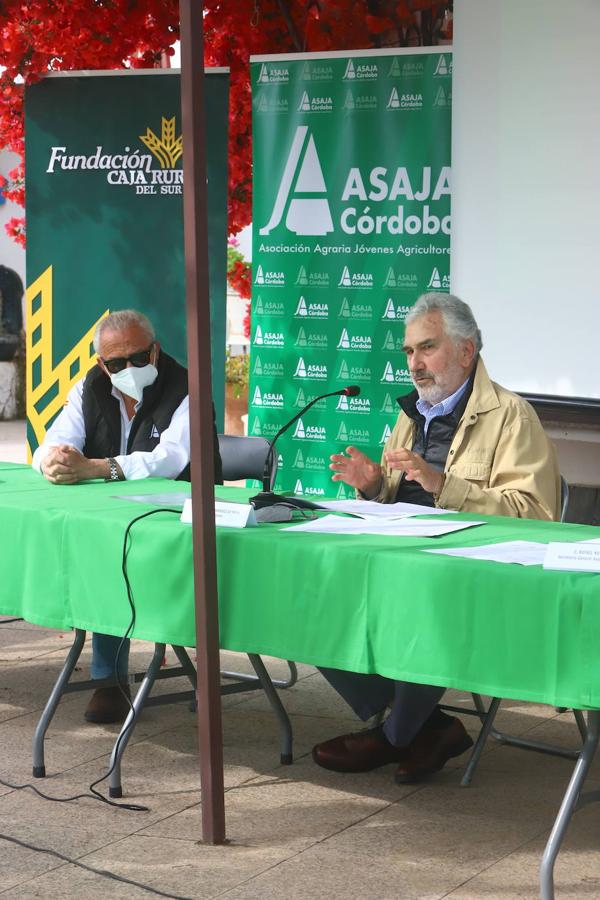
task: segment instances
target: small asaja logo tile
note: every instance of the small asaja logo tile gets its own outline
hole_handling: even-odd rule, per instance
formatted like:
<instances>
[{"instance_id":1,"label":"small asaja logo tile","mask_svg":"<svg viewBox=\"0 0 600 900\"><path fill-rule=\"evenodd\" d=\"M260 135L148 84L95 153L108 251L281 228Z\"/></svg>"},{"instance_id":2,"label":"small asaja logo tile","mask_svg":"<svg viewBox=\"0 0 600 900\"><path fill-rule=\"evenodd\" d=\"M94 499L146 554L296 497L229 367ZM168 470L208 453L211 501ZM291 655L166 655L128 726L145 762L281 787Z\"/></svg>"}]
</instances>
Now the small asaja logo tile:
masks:
<instances>
[{"instance_id":1,"label":"small asaja logo tile","mask_svg":"<svg viewBox=\"0 0 600 900\"><path fill-rule=\"evenodd\" d=\"M434 266L427 287L436 290L450 290L450 279L449 275L441 275L438 268Z\"/></svg>"},{"instance_id":2,"label":"small asaja logo tile","mask_svg":"<svg viewBox=\"0 0 600 900\"><path fill-rule=\"evenodd\" d=\"M344 266L338 283L338 287L349 289L372 289L374 284L373 274L368 272L365 273L351 272L348 266Z\"/></svg>"}]
</instances>

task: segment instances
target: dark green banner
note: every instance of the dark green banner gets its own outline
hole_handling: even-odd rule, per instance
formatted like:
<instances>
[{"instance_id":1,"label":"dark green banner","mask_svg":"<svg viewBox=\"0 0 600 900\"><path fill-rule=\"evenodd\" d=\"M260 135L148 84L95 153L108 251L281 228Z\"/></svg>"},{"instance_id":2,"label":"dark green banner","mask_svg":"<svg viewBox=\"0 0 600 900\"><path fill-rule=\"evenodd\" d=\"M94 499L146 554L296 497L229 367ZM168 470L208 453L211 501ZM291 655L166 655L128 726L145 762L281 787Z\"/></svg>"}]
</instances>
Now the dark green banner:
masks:
<instances>
[{"instance_id":1,"label":"dark green banner","mask_svg":"<svg viewBox=\"0 0 600 900\"><path fill-rule=\"evenodd\" d=\"M91 341L96 322L108 312L123 308L137 308L149 316L164 349L186 364L186 339L182 190L183 180L179 74L164 69L145 72L64 73L44 79L26 89L27 290L27 400L29 449L33 452L62 405L69 389L96 362ZM223 422L226 280L228 74L224 71L207 72L206 96L209 241L213 394L219 423Z\"/></svg>"},{"instance_id":2,"label":"dark green banner","mask_svg":"<svg viewBox=\"0 0 600 900\"><path fill-rule=\"evenodd\" d=\"M405 315L422 291L448 289L450 233L450 140L452 53L428 48L422 51L360 51L344 54L259 58L252 65L254 156L252 340L249 433L271 438L284 422L315 396L350 385L360 386L361 396L333 398L318 403L281 439L278 487L309 495L346 494L348 487L331 485L328 456L352 444L378 461L398 413L397 396L413 389L403 348Z\"/></svg>"}]
</instances>

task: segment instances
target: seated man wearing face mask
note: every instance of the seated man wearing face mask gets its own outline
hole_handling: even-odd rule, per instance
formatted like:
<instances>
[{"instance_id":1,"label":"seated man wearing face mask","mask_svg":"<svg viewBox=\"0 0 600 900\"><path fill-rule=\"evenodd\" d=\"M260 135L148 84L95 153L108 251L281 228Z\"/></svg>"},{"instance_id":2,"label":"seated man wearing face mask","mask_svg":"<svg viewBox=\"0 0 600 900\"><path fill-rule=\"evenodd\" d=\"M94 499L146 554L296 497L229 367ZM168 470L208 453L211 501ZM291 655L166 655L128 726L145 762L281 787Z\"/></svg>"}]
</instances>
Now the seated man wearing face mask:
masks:
<instances>
[{"instance_id":1,"label":"seated man wearing face mask","mask_svg":"<svg viewBox=\"0 0 600 900\"><path fill-rule=\"evenodd\" d=\"M98 358L96 366L71 389L64 408L47 432L43 442L34 453L32 466L53 483L67 485L90 479L133 480L152 476L190 481L190 453L187 370L161 349L147 316L133 310L115 311L99 322L93 341ZM118 686L100 688L95 691L85 712L87 721L98 723L122 721L130 707ZM113 676L116 655L121 639L110 635L93 634L92 679L102 679ZM127 673L129 645L128 641L119 654L119 680L123 683ZM223 482L215 425L214 483Z\"/></svg>"}]
</instances>

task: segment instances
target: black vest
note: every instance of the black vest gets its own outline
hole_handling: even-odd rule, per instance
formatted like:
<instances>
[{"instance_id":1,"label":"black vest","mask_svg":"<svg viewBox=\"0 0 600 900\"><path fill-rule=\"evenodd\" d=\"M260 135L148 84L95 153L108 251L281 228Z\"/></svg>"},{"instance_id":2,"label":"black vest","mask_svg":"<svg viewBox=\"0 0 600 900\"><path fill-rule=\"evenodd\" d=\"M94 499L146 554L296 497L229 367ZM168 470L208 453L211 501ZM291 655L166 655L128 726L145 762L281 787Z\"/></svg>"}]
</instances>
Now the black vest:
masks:
<instances>
[{"instance_id":1,"label":"black vest","mask_svg":"<svg viewBox=\"0 0 600 900\"><path fill-rule=\"evenodd\" d=\"M465 392L452 412L446 415L433 417L425 434L425 418L417 409L418 392L415 390L397 400L403 411L415 424L412 451L418 454L437 471L443 471L452 441L472 391L474 376L473 372ZM432 494L424 490L417 481L406 481L403 477L399 485L396 497L396 501L409 502L435 507L435 501Z\"/></svg>"},{"instance_id":2,"label":"black vest","mask_svg":"<svg viewBox=\"0 0 600 900\"><path fill-rule=\"evenodd\" d=\"M159 444L160 436L169 426L174 413L188 392L187 370L169 355L161 351L158 362L158 375L156 381L144 390L141 405L134 417L126 448L127 454L137 451L151 451ZM121 439L121 419L118 399L112 396L112 382L98 366L94 366L85 378L82 401L86 439L83 452L86 457L96 459L120 455ZM215 483L222 483L222 470L213 408L214 452L214 467ZM176 479L190 481L189 463Z\"/></svg>"}]
</instances>

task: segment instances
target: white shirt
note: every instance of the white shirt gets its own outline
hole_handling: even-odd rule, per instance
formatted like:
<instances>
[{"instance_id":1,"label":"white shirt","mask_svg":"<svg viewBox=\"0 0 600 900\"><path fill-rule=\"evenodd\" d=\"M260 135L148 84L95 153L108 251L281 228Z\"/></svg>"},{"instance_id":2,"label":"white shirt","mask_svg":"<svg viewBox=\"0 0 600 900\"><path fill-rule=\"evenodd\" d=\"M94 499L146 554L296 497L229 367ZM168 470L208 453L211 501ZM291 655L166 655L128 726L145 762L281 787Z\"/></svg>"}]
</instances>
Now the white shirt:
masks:
<instances>
[{"instance_id":1,"label":"white shirt","mask_svg":"<svg viewBox=\"0 0 600 900\"><path fill-rule=\"evenodd\" d=\"M121 420L121 433L120 454L114 458L122 469L125 479L132 480L150 477L176 478L190 462L189 413L189 397L185 397L175 411L168 428L163 431L156 447L151 451L137 451L127 454L127 442L134 419L129 419L122 394L113 386L111 393L118 400ZM38 472L50 448L63 444L71 445L82 452L86 439L82 405L83 383L85 379L80 379L69 392L65 406L47 432L42 443L34 452L32 465ZM135 405L135 413L141 407L141 401Z\"/></svg>"}]
</instances>

